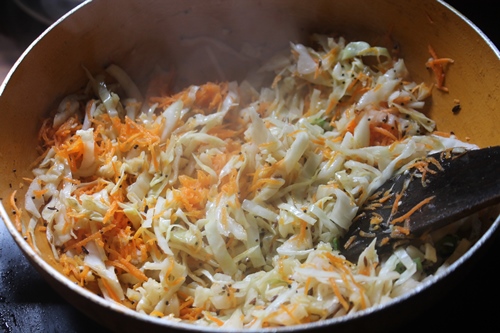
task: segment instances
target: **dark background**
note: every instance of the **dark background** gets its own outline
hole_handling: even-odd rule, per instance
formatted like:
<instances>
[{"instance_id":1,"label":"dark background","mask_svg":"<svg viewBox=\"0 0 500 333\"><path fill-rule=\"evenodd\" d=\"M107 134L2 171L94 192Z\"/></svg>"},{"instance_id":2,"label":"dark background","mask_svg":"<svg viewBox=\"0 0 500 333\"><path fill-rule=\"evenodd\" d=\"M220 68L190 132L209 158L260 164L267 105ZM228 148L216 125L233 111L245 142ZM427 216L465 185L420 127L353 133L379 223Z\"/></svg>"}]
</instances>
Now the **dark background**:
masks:
<instances>
[{"instance_id":1,"label":"dark background","mask_svg":"<svg viewBox=\"0 0 500 333\"><path fill-rule=\"evenodd\" d=\"M439 287L443 293L438 298L426 303L425 309L420 306L418 302L412 305L420 314L415 318L411 318L406 308L404 312L395 311L394 321L403 322L387 332L451 332L471 329L476 332L499 332L500 289L498 285L497 267L500 262L498 255L500 243L498 235L483 254L476 259L464 274L456 274L455 280L447 282L449 285ZM12 333L17 332L93 332L98 333L107 331L75 309L54 292L22 255L5 228L4 224L0 222L0 332ZM10 38L18 50L23 50L46 28L45 24L22 11L10 0L0 0L0 37ZM500 43L500 10L494 5L500 2L489 0L461 1L449 0L448 2L477 26L499 47ZM385 322L386 327L393 327L389 319Z\"/></svg>"}]
</instances>

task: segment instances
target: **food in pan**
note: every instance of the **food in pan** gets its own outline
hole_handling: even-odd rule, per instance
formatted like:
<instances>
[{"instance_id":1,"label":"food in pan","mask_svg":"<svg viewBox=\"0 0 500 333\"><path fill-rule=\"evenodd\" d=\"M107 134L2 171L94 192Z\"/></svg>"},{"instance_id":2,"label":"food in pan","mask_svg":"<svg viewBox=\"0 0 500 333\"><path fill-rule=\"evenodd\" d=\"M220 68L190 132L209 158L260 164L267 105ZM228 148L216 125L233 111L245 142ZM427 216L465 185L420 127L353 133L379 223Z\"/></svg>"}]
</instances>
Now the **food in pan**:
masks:
<instances>
[{"instance_id":1,"label":"food in pan","mask_svg":"<svg viewBox=\"0 0 500 333\"><path fill-rule=\"evenodd\" d=\"M260 70L263 77L272 72L273 80L258 87L254 82L209 82L173 92L167 73L160 73L143 92L118 65L110 65L103 74L88 74L89 83L84 89L63 99L54 115L47 119L40 130L40 157L36 164L22 210L29 220L23 233L36 249L34 233L45 233L54 255L66 275L99 295L144 314L206 326L254 328L299 324L341 316L381 304L407 292L465 252L477 236L479 220L469 220L426 236L421 246L400 247L387 257L378 256L373 246L368 247L356 262L349 262L339 254L336 241L350 227L359 208L382 183L430 153L450 149L478 148L451 135L437 132L435 122L425 115L425 101L433 92L433 83L413 82L403 60L384 47L322 35L312 35L310 44L291 43L289 52L270 59ZM439 77L436 86L445 91L444 70L451 59L441 59L433 51L427 64Z\"/></svg>"}]
</instances>

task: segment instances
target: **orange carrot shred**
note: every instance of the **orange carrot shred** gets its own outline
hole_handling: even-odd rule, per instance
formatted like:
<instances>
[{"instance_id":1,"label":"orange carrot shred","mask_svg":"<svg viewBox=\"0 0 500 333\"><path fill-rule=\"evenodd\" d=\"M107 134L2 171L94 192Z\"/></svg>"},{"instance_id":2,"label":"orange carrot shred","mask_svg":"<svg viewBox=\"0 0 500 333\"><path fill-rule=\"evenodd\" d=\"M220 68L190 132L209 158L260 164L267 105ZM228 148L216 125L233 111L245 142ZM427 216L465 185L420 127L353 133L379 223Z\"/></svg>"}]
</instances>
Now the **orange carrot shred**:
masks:
<instances>
[{"instance_id":1,"label":"orange carrot shred","mask_svg":"<svg viewBox=\"0 0 500 333\"><path fill-rule=\"evenodd\" d=\"M14 214L14 224L17 230L20 232L22 231L21 220L21 210L17 207L16 200L17 202L16 195L17 191L15 190L11 193L9 201L12 209L12 213Z\"/></svg>"},{"instance_id":2,"label":"orange carrot shred","mask_svg":"<svg viewBox=\"0 0 500 333\"><path fill-rule=\"evenodd\" d=\"M207 312L204 312L204 316L208 319L212 321L218 325L219 327L224 325L224 323L223 321Z\"/></svg>"},{"instance_id":3,"label":"orange carrot shred","mask_svg":"<svg viewBox=\"0 0 500 333\"><path fill-rule=\"evenodd\" d=\"M426 67L431 69L435 75L437 88L445 92L448 92L448 88L444 86L446 65L450 64L454 62L454 60L450 58L439 58L431 45L428 45L428 49L431 57L426 63Z\"/></svg>"},{"instance_id":4,"label":"orange carrot shred","mask_svg":"<svg viewBox=\"0 0 500 333\"><path fill-rule=\"evenodd\" d=\"M392 220L391 223L394 224L401 222L407 219L415 212L419 209L426 204L427 204L432 200L433 200L435 196L431 196L427 198L426 198L417 204L409 211L403 215L397 218Z\"/></svg>"}]
</instances>

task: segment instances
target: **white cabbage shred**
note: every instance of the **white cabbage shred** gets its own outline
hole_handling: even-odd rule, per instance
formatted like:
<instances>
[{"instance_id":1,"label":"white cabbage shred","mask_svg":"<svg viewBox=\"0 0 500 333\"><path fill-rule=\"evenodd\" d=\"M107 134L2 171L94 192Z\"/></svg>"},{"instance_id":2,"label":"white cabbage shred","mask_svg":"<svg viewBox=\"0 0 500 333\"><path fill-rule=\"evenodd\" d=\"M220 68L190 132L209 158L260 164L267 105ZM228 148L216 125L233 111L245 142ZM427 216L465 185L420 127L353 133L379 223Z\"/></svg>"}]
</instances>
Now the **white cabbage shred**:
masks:
<instances>
[{"instance_id":1,"label":"white cabbage shred","mask_svg":"<svg viewBox=\"0 0 500 333\"><path fill-rule=\"evenodd\" d=\"M82 93L65 97L54 119L43 128L45 156L34 170L34 178L26 196L26 209L31 218L29 233L36 233L36 224L45 228L49 242L65 273L74 277L79 283L104 297L146 314L203 325L242 329L292 325L341 316L387 302L413 288L429 275L422 268L422 263L435 264L438 259L433 241L422 247L400 248L387 258L379 258L373 245L366 249L356 263L347 262L335 247L335 240L349 228L360 206L379 186L409 163L432 152L459 146L472 147L452 137L446 138L432 134L436 124L423 113L424 101L431 93L431 85L412 82L403 60L392 58L387 48L371 46L362 41L348 43L342 38L313 35L316 48L292 43L291 52L271 59L262 68L274 70L275 80L266 87L252 87L249 82L228 82L191 86L176 94L144 96L120 67L113 65L102 75L91 77L86 99Z\"/></svg>"}]
</instances>

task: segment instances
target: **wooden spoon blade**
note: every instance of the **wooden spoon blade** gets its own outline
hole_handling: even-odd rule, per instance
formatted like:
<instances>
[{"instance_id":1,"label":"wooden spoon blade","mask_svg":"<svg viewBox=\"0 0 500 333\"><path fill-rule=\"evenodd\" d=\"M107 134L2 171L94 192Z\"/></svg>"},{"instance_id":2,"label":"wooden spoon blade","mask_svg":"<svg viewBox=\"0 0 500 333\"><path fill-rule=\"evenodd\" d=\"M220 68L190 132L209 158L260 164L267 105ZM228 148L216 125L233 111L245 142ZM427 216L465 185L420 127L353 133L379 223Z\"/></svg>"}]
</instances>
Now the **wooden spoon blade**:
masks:
<instances>
[{"instance_id":1,"label":"wooden spoon blade","mask_svg":"<svg viewBox=\"0 0 500 333\"><path fill-rule=\"evenodd\" d=\"M427 232L433 231L487 207L500 202L500 146L455 153L439 153L427 156L422 165L428 166L424 173L416 169L406 172L391 179L379 188L376 195L372 196L361 208L351 227L340 241L340 251L350 261L357 260L362 251L376 238L376 249L379 254L392 250L396 247Z\"/></svg>"}]
</instances>

